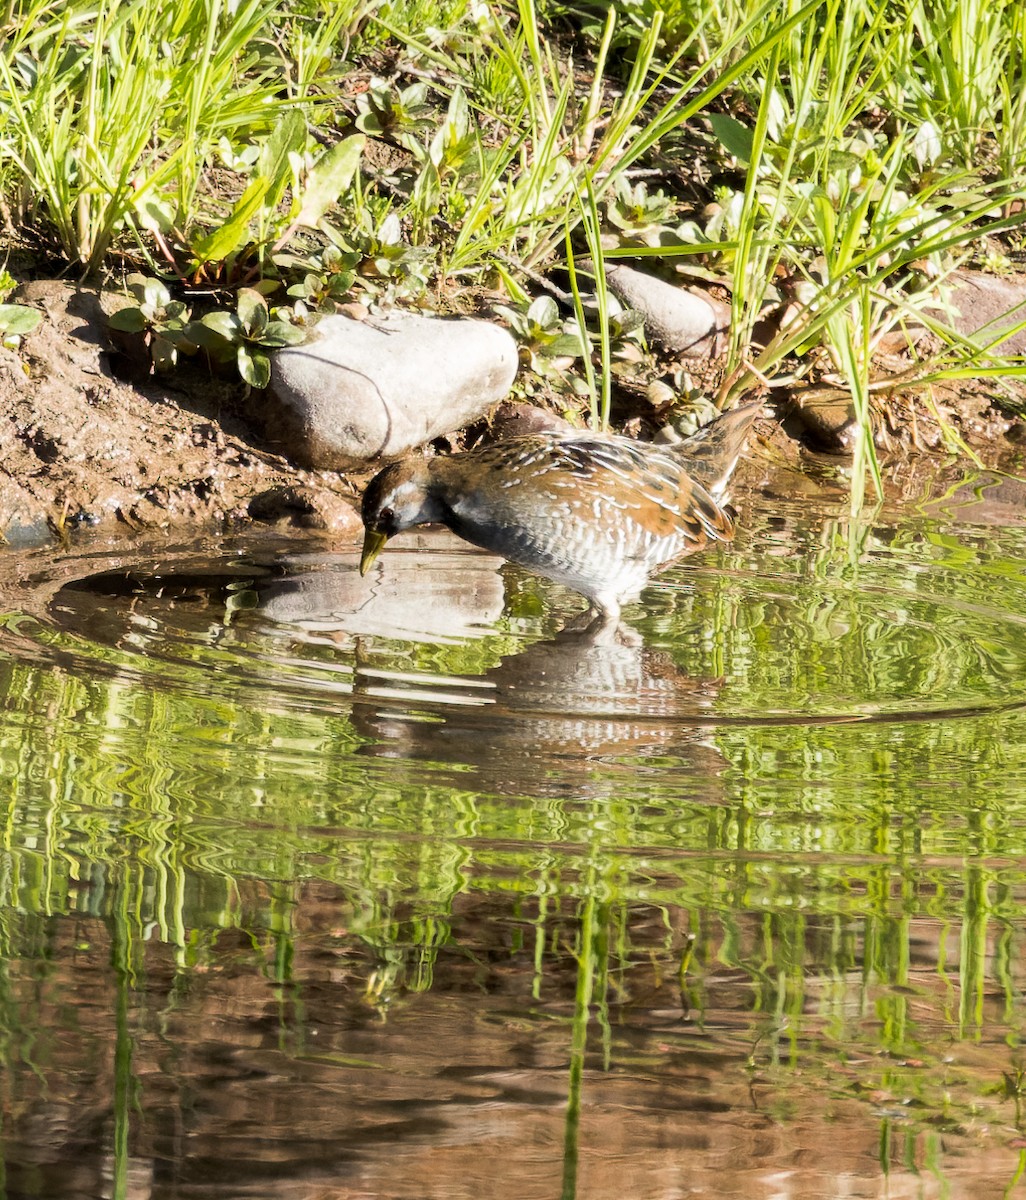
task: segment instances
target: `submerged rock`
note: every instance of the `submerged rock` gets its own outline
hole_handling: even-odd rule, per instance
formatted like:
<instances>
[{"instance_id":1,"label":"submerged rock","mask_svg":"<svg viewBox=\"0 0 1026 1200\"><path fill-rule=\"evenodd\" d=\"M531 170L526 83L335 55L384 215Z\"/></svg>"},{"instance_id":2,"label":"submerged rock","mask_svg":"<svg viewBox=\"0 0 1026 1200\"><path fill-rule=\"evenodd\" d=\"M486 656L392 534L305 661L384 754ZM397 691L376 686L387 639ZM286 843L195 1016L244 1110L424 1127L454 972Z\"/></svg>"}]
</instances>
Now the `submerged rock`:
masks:
<instances>
[{"instance_id":1,"label":"submerged rock","mask_svg":"<svg viewBox=\"0 0 1026 1200\"><path fill-rule=\"evenodd\" d=\"M306 466L339 470L376 458L395 456L478 419L507 394L516 373L518 358L516 343L506 330L481 320L436 318L397 311L359 321L337 315L326 317L317 325L312 341L280 350L272 358L271 397L266 430L278 450Z\"/></svg>"},{"instance_id":2,"label":"submerged rock","mask_svg":"<svg viewBox=\"0 0 1026 1200\"><path fill-rule=\"evenodd\" d=\"M342 536L359 534L363 527L351 500L328 488L314 484L297 483L273 487L254 496L245 509L245 516L255 521L292 528L327 530Z\"/></svg>"},{"instance_id":3,"label":"submerged rock","mask_svg":"<svg viewBox=\"0 0 1026 1200\"><path fill-rule=\"evenodd\" d=\"M646 334L651 341L671 352L696 357L715 357L723 352L730 323L730 310L702 292L688 290L626 266L607 266L606 275L610 289L623 304L644 316Z\"/></svg>"}]
</instances>

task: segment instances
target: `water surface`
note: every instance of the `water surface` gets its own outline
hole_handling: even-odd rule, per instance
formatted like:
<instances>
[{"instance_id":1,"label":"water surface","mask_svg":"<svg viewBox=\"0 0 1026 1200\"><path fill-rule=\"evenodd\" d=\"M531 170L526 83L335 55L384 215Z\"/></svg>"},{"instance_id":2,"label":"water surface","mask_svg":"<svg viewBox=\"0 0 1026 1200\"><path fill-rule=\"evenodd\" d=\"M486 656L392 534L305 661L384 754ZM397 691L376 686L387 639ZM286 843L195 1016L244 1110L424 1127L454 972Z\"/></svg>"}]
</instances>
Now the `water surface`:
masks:
<instances>
[{"instance_id":1,"label":"water surface","mask_svg":"<svg viewBox=\"0 0 1026 1200\"><path fill-rule=\"evenodd\" d=\"M4 823L0 865L0 1028L3 1186L8 1197L675 1197L998 1196L1022 1189L1026 861L1026 528L1010 510L980 504L971 487L953 500L848 518L841 498L751 497L737 542L666 573L626 615L633 634L596 646L572 627L581 599L428 530L388 549L367 581L355 572L356 554L316 541L239 539L179 547L154 538L4 554L0 560L0 766Z\"/></svg>"}]
</instances>

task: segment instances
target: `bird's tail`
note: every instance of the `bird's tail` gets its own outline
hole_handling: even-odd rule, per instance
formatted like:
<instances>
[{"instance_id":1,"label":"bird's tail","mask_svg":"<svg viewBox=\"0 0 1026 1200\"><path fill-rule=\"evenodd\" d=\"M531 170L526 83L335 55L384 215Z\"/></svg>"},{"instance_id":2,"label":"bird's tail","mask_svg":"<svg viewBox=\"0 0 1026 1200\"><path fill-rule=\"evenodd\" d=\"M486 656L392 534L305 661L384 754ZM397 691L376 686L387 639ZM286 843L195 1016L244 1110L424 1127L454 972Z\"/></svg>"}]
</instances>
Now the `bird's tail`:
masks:
<instances>
[{"instance_id":1,"label":"bird's tail","mask_svg":"<svg viewBox=\"0 0 1026 1200\"><path fill-rule=\"evenodd\" d=\"M718 501L722 498L744 447L751 427L762 408L762 401L754 401L734 408L722 414L687 438L673 445L672 452L686 460L688 473Z\"/></svg>"}]
</instances>

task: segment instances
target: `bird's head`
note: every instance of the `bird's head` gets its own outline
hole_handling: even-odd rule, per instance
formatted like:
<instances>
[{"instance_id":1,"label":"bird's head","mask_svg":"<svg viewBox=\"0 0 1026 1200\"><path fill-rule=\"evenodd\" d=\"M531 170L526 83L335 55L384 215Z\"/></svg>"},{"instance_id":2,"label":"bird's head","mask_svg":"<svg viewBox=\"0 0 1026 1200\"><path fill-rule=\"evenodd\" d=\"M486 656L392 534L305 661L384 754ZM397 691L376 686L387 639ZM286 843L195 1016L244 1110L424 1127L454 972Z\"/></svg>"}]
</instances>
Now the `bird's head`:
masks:
<instances>
[{"instance_id":1,"label":"bird's head","mask_svg":"<svg viewBox=\"0 0 1026 1200\"><path fill-rule=\"evenodd\" d=\"M389 538L415 525L435 522L443 520L442 508L432 494L428 460L413 458L392 464L381 471L368 484L361 504L365 535L360 564L360 575L365 575Z\"/></svg>"}]
</instances>

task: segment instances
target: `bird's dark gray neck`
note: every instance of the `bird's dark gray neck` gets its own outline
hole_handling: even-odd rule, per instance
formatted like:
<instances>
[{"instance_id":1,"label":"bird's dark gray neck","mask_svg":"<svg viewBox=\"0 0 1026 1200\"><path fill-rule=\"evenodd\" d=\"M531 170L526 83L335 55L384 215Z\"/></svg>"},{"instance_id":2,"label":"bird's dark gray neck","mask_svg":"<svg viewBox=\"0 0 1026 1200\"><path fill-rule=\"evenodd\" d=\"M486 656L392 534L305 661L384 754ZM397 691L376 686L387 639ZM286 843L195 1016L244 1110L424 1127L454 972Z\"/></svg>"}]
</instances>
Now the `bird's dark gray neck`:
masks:
<instances>
[{"instance_id":1,"label":"bird's dark gray neck","mask_svg":"<svg viewBox=\"0 0 1026 1200\"><path fill-rule=\"evenodd\" d=\"M452 528L452 510L442 497L429 488L423 496L416 518L411 524L442 524Z\"/></svg>"}]
</instances>

